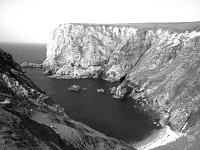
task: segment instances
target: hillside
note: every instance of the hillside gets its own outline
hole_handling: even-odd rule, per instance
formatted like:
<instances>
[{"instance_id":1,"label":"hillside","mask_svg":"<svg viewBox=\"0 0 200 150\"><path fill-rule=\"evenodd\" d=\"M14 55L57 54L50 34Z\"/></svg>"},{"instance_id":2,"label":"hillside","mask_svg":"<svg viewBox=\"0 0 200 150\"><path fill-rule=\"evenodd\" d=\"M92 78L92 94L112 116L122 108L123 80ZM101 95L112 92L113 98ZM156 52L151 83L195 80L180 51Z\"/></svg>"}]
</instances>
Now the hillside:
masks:
<instances>
[{"instance_id":1,"label":"hillside","mask_svg":"<svg viewBox=\"0 0 200 150\"><path fill-rule=\"evenodd\" d=\"M133 149L133 147L123 142L113 138L108 137L96 131L81 123L71 119L65 112L63 108L58 105L48 96L37 87L35 85L30 79L26 77L24 73L18 64L13 60L11 55L7 53L0 49L0 150L29 150L27 149L36 150L77 150L100 149L110 150L111 149Z\"/></svg>"}]
</instances>

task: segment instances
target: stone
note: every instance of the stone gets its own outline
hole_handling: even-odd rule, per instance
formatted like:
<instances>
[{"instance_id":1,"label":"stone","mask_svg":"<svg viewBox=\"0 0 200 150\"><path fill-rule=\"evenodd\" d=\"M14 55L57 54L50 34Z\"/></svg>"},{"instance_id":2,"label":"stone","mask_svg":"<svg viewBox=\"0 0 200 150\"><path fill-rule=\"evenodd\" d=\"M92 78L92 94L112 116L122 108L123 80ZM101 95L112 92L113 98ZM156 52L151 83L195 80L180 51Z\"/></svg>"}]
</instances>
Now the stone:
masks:
<instances>
[{"instance_id":1,"label":"stone","mask_svg":"<svg viewBox=\"0 0 200 150\"><path fill-rule=\"evenodd\" d=\"M83 89L78 85L73 85L69 87L68 90L74 91L77 92L81 91Z\"/></svg>"},{"instance_id":2,"label":"stone","mask_svg":"<svg viewBox=\"0 0 200 150\"><path fill-rule=\"evenodd\" d=\"M111 91L113 98L119 99L124 98L125 93L127 92L127 88L126 87L124 88L117 88Z\"/></svg>"},{"instance_id":3,"label":"stone","mask_svg":"<svg viewBox=\"0 0 200 150\"><path fill-rule=\"evenodd\" d=\"M53 74L52 70L49 69L47 70L42 74L48 76L54 75Z\"/></svg>"},{"instance_id":4,"label":"stone","mask_svg":"<svg viewBox=\"0 0 200 150\"><path fill-rule=\"evenodd\" d=\"M98 91L96 92L103 93L105 92L105 90L101 88L96 90Z\"/></svg>"},{"instance_id":5,"label":"stone","mask_svg":"<svg viewBox=\"0 0 200 150\"><path fill-rule=\"evenodd\" d=\"M111 94L114 94L116 90L116 87L113 87L109 89L111 92Z\"/></svg>"},{"instance_id":6,"label":"stone","mask_svg":"<svg viewBox=\"0 0 200 150\"><path fill-rule=\"evenodd\" d=\"M87 90L87 88L82 88L83 91Z\"/></svg>"}]
</instances>

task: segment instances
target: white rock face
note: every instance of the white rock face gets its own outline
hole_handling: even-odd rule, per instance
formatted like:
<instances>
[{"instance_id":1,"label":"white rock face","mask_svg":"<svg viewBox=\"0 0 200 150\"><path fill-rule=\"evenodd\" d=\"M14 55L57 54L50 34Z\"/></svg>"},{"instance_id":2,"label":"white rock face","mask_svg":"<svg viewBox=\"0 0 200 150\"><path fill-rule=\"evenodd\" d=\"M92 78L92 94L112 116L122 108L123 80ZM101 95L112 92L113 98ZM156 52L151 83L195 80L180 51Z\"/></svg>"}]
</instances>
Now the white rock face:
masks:
<instances>
[{"instance_id":1,"label":"white rock face","mask_svg":"<svg viewBox=\"0 0 200 150\"><path fill-rule=\"evenodd\" d=\"M143 25L104 25L82 24L60 24L52 33L51 39L47 45L47 57L43 64L43 65L48 66L53 73L51 77L58 78L76 78L101 77L105 79L110 81L114 81L118 80L122 77L127 75L130 71L140 60L144 53L148 52L149 53L153 52L152 49L158 45L166 44L172 47L180 44L188 39L198 36L199 32L189 32L186 30L180 32L170 31L174 28L171 27L167 30L162 28L166 28L170 25ZM157 65L155 64L148 67L153 68Z\"/></svg>"},{"instance_id":2,"label":"white rock face","mask_svg":"<svg viewBox=\"0 0 200 150\"><path fill-rule=\"evenodd\" d=\"M47 58L43 64L46 66L50 66L50 69L55 71L53 77L70 78L98 77L101 73L106 71L110 67L119 61L120 55L124 55L121 49L128 43L130 38L135 37L136 34L140 34L136 28L132 27L115 26L105 25L88 25L66 24L61 25L53 31L51 39L47 46ZM108 71L108 77L114 80L113 74L109 75L112 71ZM119 79L122 71L117 71L117 79ZM118 66L118 70L122 69L120 65L115 65L115 69ZM134 39L138 41L139 36Z\"/></svg>"}]
</instances>

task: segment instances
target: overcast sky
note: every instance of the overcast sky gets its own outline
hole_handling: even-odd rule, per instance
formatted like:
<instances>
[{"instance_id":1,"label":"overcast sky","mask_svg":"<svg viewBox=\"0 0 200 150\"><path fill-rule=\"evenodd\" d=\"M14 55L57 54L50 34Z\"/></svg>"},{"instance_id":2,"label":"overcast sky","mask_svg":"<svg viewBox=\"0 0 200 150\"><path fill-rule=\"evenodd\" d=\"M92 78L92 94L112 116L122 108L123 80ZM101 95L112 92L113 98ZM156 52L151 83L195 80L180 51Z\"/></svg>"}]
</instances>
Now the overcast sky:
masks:
<instances>
[{"instance_id":1,"label":"overcast sky","mask_svg":"<svg viewBox=\"0 0 200 150\"><path fill-rule=\"evenodd\" d=\"M46 42L53 28L62 23L74 22L75 23L127 23L150 22L181 22L200 21L200 0L0 0L0 42L36 42L42 43Z\"/></svg>"}]
</instances>

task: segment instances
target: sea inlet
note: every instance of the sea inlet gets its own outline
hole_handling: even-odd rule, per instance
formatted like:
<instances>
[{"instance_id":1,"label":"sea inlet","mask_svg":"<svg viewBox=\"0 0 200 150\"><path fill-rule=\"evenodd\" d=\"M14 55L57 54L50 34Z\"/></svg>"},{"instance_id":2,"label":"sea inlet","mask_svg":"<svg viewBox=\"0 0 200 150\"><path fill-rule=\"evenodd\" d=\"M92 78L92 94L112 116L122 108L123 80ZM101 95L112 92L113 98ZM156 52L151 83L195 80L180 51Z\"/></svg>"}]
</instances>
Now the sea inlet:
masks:
<instances>
[{"instance_id":1,"label":"sea inlet","mask_svg":"<svg viewBox=\"0 0 200 150\"><path fill-rule=\"evenodd\" d=\"M151 121L150 118L136 109L134 100L130 98L118 99L113 99L109 89L120 84L121 83L117 82L112 83L101 79L75 79L77 80L53 79L49 78L43 75L44 69L32 69L28 68L23 70L26 71L26 75L40 88L53 98L55 102L61 105L72 118L85 124L98 131L103 133L107 135L124 141L133 143L133 142L142 140L150 134L157 128ZM0 47L13 56L14 60L20 64L25 61L28 62L41 63L45 60L46 54L46 45L44 44L3 43L2 43L0 43ZM75 84L87 89L79 92L69 91L68 89L70 86ZM100 88L105 89L105 93L100 93L96 91Z\"/></svg>"}]
</instances>

